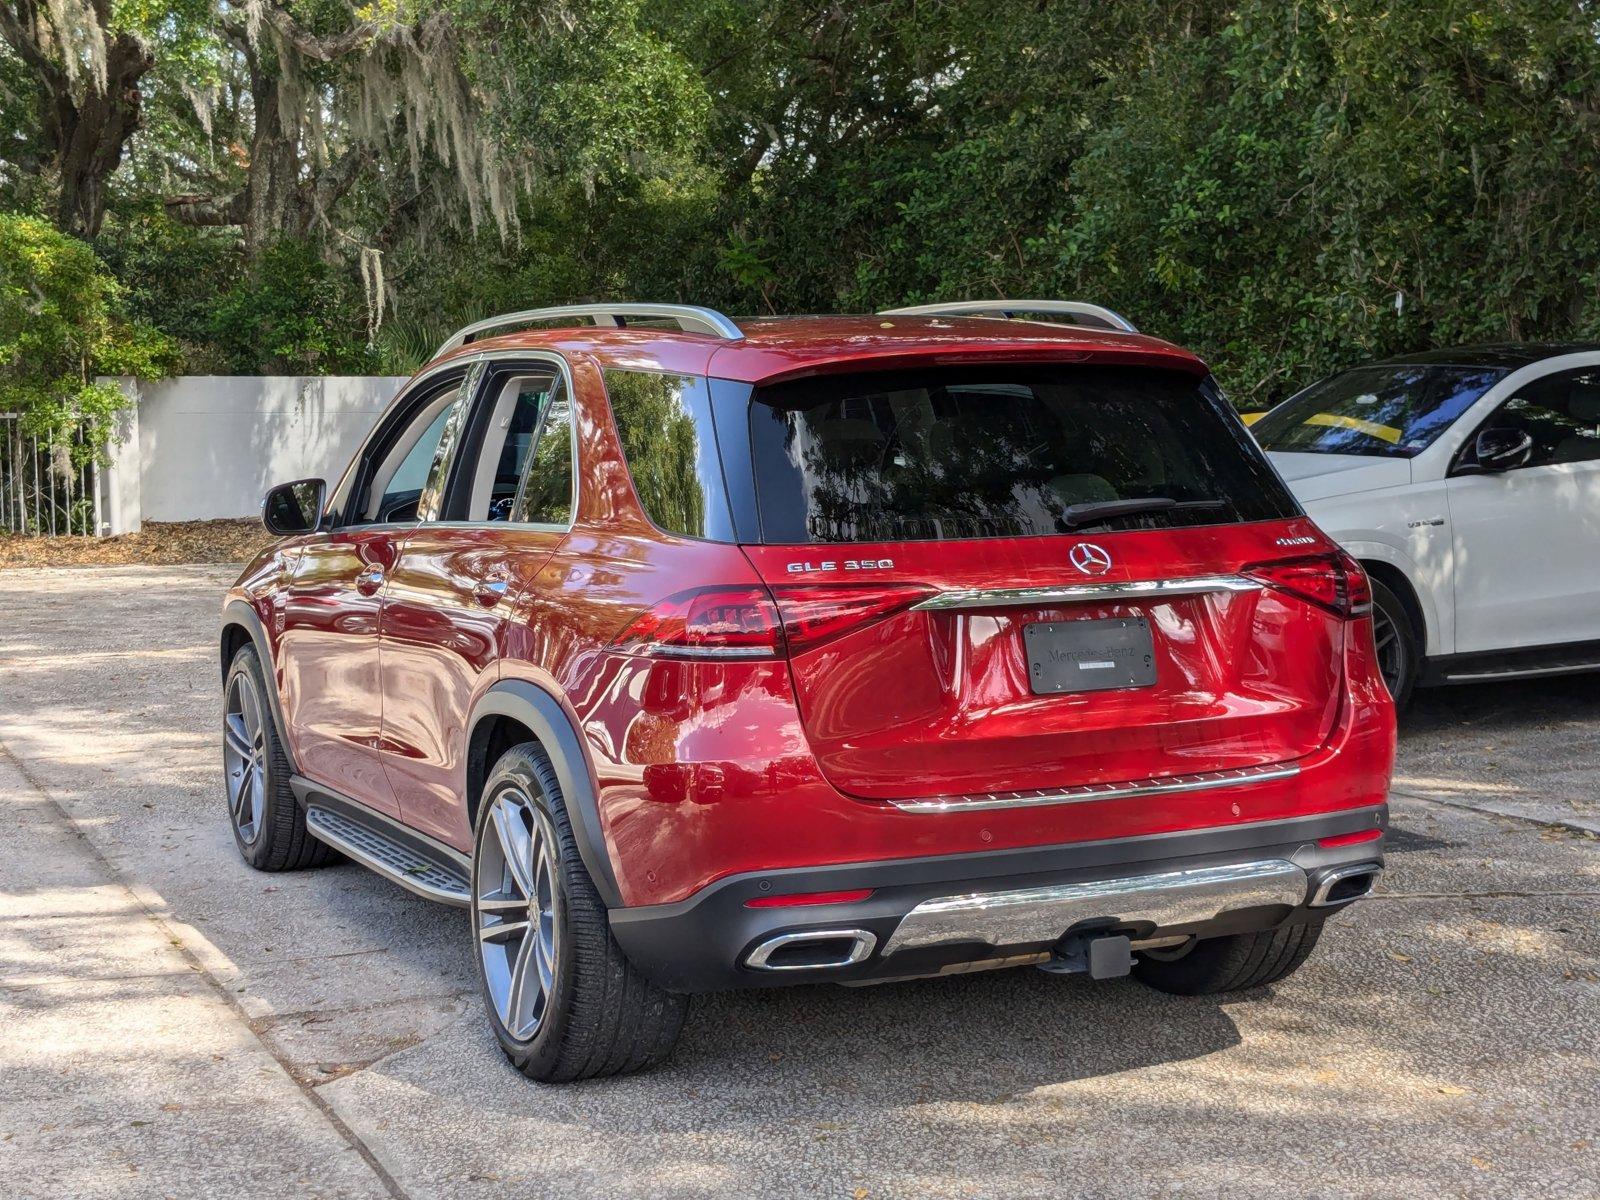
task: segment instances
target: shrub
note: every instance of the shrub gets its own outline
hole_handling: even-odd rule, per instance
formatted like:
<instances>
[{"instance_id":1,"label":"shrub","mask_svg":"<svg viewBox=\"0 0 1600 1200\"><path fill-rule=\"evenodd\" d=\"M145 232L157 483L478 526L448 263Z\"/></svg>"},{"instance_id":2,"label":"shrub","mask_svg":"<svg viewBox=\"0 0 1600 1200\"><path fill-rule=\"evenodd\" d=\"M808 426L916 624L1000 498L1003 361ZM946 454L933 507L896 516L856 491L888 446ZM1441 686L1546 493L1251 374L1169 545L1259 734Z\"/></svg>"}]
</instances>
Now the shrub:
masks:
<instances>
[{"instance_id":1,"label":"shrub","mask_svg":"<svg viewBox=\"0 0 1600 1200\"><path fill-rule=\"evenodd\" d=\"M347 272L329 261L312 241L285 238L264 249L243 280L219 298L211 328L228 369L240 374L266 373L315 374L362 373L371 368L373 357L365 338L367 318L365 302Z\"/></svg>"},{"instance_id":2,"label":"shrub","mask_svg":"<svg viewBox=\"0 0 1600 1200\"><path fill-rule=\"evenodd\" d=\"M60 233L42 219L18 213L0 213L0 411L20 414L24 432L53 447L68 447L80 462L90 456L103 457L112 430L111 418L128 400L116 385L95 382L98 375L132 375L149 380L169 374L176 362L176 347L166 335L127 317L124 290L86 243ZM85 426L85 441L78 446L73 435L80 422Z\"/></svg>"}]
</instances>

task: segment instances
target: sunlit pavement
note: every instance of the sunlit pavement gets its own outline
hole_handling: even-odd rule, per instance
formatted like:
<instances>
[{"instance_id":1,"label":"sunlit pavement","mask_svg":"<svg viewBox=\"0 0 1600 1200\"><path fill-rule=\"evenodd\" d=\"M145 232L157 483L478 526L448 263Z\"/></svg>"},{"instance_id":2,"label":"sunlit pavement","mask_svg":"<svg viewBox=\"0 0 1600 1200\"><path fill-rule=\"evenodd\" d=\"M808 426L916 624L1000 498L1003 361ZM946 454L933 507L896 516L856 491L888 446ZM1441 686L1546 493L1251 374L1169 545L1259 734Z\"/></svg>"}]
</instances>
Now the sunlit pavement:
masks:
<instances>
[{"instance_id":1,"label":"sunlit pavement","mask_svg":"<svg viewBox=\"0 0 1600 1200\"><path fill-rule=\"evenodd\" d=\"M1600 1196L1600 844L1580 831L1600 824L1600 677L1424 693L1404 732L1389 867L1378 897L1333 922L1310 965L1272 991L1218 1003L1025 971L869 989L808 988L703 998L672 1063L648 1075L552 1089L529 1084L502 1062L477 1010L464 915L428 904L353 866L274 877L249 872L233 851L221 797L215 626L226 570L132 568L0 573L0 1168L0 1196L843 1196Z\"/></svg>"}]
</instances>

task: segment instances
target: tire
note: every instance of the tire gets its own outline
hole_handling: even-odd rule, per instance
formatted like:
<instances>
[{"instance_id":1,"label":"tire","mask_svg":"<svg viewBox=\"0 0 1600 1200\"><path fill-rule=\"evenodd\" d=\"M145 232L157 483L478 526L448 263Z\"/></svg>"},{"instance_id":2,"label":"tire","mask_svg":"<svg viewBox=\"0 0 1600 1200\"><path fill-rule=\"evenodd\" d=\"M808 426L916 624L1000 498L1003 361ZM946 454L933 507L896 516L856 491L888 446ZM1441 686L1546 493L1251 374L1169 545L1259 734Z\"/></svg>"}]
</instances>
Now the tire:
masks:
<instances>
[{"instance_id":1,"label":"tire","mask_svg":"<svg viewBox=\"0 0 1600 1200\"><path fill-rule=\"evenodd\" d=\"M481 794L474 836L471 919L480 989L493 1032L507 1058L524 1075L540 1082L561 1082L637 1071L660 1063L670 1055L687 1015L688 997L657 988L626 959L610 933L607 911L581 861L554 769L542 748L532 741L509 749L496 764Z\"/></svg>"},{"instance_id":2,"label":"tire","mask_svg":"<svg viewBox=\"0 0 1600 1200\"><path fill-rule=\"evenodd\" d=\"M1397 708L1403 709L1409 701L1421 663L1421 640L1409 609L1397 593L1376 578L1370 578L1373 596L1373 628L1379 666Z\"/></svg>"},{"instance_id":3,"label":"tire","mask_svg":"<svg viewBox=\"0 0 1600 1200\"><path fill-rule=\"evenodd\" d=\"M1323 920L1313 920L1258 933L1230 935L1196 941L1183 956L1170 959L1141 954L1132 971L1135 978L1156 990L1179 995L1209 995L1257 988L1279 981L1300 968L1317 944L1322 928Z\"/></svg>"},{"instance_id":4,"label":"tire","mask_svg":"<svg viewBox=\"0 0 1600 1200\"><path fill-rule=\"evenodd\" d=\"M311 835L290 785L291 771L269 701L268 683L255 646L245 645L236 652L225 679L223 756L225 796L235 842L244 860L257 870L273 872L309 868L337 861L338 853Z\"/></svg>"}]
</instances>

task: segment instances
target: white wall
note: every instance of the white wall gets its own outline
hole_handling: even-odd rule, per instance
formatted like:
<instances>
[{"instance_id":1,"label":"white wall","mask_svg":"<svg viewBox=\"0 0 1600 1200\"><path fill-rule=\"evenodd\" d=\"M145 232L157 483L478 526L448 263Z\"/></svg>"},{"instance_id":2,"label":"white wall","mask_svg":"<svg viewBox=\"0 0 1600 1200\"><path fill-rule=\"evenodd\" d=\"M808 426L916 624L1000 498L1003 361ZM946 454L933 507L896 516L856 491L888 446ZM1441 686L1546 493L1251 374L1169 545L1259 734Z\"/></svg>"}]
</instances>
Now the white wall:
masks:
<instances>
[{"instance_id":1,"label":"white wall","mask_svg":"<svg viewBox=\"0 0 1600 1200\"><path fill-rule=\"evenodd\" d=\"M263 493L274 484L305 477L323 477L333 484L404 380L400 377L264 377L184 376L151 383L123 381L137 393L137 413L125 426L125 440L113 450L113 478L123 496L134 491L130 476L137 469L136 501L123 504L124 516L109 515L113 534L138 529L138 520L167 521L258 516Z\"/></svg>"}]
</instances>

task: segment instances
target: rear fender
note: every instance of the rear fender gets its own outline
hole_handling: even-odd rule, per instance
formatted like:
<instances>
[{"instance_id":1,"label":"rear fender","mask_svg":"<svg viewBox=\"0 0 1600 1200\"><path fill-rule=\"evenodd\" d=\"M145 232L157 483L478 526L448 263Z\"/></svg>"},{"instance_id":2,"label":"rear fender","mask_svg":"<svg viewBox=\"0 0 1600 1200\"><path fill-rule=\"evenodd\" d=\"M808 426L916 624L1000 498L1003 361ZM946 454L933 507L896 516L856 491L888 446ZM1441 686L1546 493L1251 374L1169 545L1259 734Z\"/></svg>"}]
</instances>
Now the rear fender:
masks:
<instances>
[{"instance_id":1,"label":"rear fender","mask_svg":"<svg viewBox=\"0 0 1600 1200\"><path fill-rule=\"evenodd\" d=\"M508 717L529 729L548 755L556 773L580 857L607 909L622 907L621 896L600 821L594 776L575 725L558 700L538 685L525 680L511 679L494 684L475 705L468 725L469 741L482 721L498 715Z\"/></svg>"}]
</instances>

